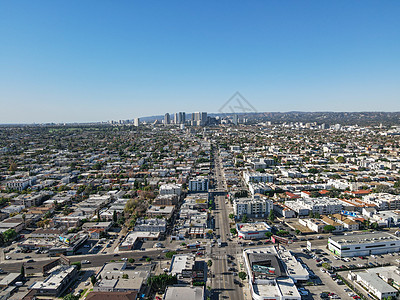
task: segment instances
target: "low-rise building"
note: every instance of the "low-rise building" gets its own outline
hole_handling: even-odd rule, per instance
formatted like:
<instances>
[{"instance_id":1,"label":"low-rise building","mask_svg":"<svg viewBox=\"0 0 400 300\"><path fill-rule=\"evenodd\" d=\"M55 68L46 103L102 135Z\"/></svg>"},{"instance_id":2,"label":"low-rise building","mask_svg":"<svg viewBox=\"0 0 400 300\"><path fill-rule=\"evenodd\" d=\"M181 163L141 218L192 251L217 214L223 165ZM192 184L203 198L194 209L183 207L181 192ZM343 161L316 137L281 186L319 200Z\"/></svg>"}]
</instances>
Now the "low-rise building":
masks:
<instances>
[{"instance_id":1,"label":"low-rise building","mask_svg":"<svg viewBox=\"0 0 400 300\"><path fill-rule=\"evenodd\" d=\"M138 219L134 228L134 231L155 232L160 232L162 233L166 231L166 230L167 223L165 219L156 218L152 219L139 218L141 219Z\"/></svg>"},{"instance_id":2,"label":"low-rise building","mask_svg":"<svg viewBox=\"0 0 400 300\"><path fill-rule=\"evenodd\" d=\"M253 300L267 300L278 299L282 300L287 299L300 300L301 297L295 284L298 281L307 281L309 277L308 271L296 259L292 254L283 247L278 250L273 247L266 247L247 249L243 250L243 257L248 276L249 286Z\"/></svg>"},{"instance_id":3,"label":"low-rise building","mask_svg":"<svg viewBox=\"0 0 400 300\"><path fill-rule=\"evenodd\" d=\"M141 267L132 269L128 268L126 262L116 262L112 263L106 263L98 273L97 276L98 279L96 283L93 288L93 292L129 292L131 291L139 293L139 294L144 292L145 285L147 284L147 279L150 274L151 265Z\"/></svg>"},{"instance_id":4,"label":"low-rise building","mask_svg":"<svg viewBox=\"0 0 400 300\"><path fill-rule=\"evenodd\" d=\"M349 271L348 278L352 281L356 281L362 286L366 288L368 292L372 294L381 300L390 297L395 298L398 292L399 291L392 286L381 277L379 272L381 268L371 268L373 269L368 269L361 271Z\"/></svg>"},{"instance_id":5,"label":"low-rise building","mask_svg":"<svg viewBox=\"0 0 400 300\"><path fill-rule=\"evenodd\" d=\"M263 222L256 222L254 223L238 223L236 224L236 228L238 235L239 238L246 239L259 239L264 238L266 237L266 233L271 231L271 228L267 223Z\"/></svg>"},{"instance_id":6,"label":"low-rise building","mask_svg":"<svg viewBox=\"0 0 400 300\"><path fill-rule=\"evenodd\" d=\"M65 266L61 265L56 267L44 281L38 281L33 284L30 288L36 290L37 296L49 296L56 297L60 296L65 289L73 282L76 275L78 271L76 266Z\"/></svg>"},{"instance_id":7,"label":"low-rise building","mask_svg":"<svg viewBox=\"0 0 400 300\"><path fill-rule=\"evenodd\" d=\"M369 255L376 254L382 254L400 251L400 238L391 234L384 232L374 232L372 233L355 234L351 234L340 236L330 236L328 240L328 249L335 254L341 257L348 257Z\"/></svg>"},{"instance_id":8,"label":"low-rise building","mask_svg":"<svg viewBox=\"0 0 400 300\"><path fill-rule=\"evenodd\" d=\"M163 300L170 300L183 299L200 300L204 300L205 298L205 292L204 287L180 286L168 286L164 295Z\"/></svg>"}]
</instances>

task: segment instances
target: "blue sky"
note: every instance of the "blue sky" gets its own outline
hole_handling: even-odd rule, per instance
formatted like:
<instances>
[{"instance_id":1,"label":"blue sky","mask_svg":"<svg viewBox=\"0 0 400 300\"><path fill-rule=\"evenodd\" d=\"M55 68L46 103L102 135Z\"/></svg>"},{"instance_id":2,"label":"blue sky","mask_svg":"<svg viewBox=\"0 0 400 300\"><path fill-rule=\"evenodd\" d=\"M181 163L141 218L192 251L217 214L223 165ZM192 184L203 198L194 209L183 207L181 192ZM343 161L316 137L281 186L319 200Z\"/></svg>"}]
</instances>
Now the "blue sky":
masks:
<instances>
[{"instance_id":1,"label":"blue sky","mask_svg":"<svg viewBox=\"0 0 400 300\"><path fill-rule=\"evenodd\" d=\"M0 1L0 123L78 122L115 120L180 111L201 111L216 112L234 92L240 91L258 111L400 111L400 1L394 1L221 1L102 1L98 0L72 1Z\"/></svg>"}]
</instances>

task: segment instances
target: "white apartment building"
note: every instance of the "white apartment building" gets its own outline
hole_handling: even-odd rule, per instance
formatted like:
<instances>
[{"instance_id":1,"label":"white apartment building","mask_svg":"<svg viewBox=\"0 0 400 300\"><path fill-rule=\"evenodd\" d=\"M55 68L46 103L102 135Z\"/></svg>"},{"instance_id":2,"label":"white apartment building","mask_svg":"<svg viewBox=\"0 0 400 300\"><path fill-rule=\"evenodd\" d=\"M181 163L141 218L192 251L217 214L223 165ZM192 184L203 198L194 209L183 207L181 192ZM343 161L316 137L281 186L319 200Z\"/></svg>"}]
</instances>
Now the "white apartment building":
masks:
<instances>
[{"instance_id":1,"label":"white apartment building","mask_svg":"<svg viewBox=\"0 0 400 300\"><path fill-rule=\"evenodd\" d=\"M32 178L28 178L12 180L6 183L6 186L8 189L22 191L28 187L34 184L36 180L36 177L30 177Z\"/></svg>"},{"instance_id":2,"label":"white apartment building","mask_svg":"<svg viewBox=\"0 0 400 300\"><path fill-rule=\"evenodd\" d=\"M307 216L311 212L314 214L326 215L340 213L343 207L342 202L337 199L329 198L311 198L303 199L305 198L300 198L294 201L286 201L284 205L296 212L300 216Z\"/></svg>"},{"instance_id":3,"label":"white apartment building","mask_svg":"<svg viewBox=\"0 0 400 300\"><path fill-rule=\"evenodd\" d=\"M376 206L379 211L380 210L393 210L400 209L400 195L394 195L386 193L374 193L367 195L363 196L362 200L369 204L377 205Z\"/></svg>"},{"instance_id":4,"label":"white apartment building","mask_svg":"<svg viewBox=\"0 0 400 300\"><path fill-rule=\"evenodd\" d=\"M250 182L274 182L275 176L267 173L254 172L250 172L246 171L247 172L243 172L243 177L247 185Z\"/></svg>"},{"instance_id":5,"label":"white apartment building","mask_svg":"<svg viewBox=\"0 0 400 300\"><path fill-rule=\"evenodd\" d=\"M240 218L245 215L249 217L259 218L263 218L268 217L269 213L273 208L273 204L272 200L265 198L236 198L233 203L234 208L234 212L237 218Z\"/></svg>"},{"instance_id":6,"label":"white apartment building","mask_svg":"<svg viewBox=\"0 0 400 300\"><path fill-rule=\"evenodd\" d=\"M176 195L180 196L182 193L182 185L180 184L164 184L160 186L159 193L161 195Z\"/></svg>"}]
</instances>

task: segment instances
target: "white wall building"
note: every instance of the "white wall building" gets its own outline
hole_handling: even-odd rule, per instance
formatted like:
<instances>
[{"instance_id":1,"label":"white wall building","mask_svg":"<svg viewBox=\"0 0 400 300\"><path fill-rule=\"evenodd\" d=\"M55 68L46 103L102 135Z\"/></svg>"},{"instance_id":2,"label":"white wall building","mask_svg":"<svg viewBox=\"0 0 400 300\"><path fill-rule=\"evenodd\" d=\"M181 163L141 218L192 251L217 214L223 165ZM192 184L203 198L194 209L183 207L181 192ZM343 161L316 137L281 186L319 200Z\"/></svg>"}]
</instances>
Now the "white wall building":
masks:
<instances>
[{"instance_id":1,"label":"white wall building","mask_svg":"<svg viewBox=\"0 0 400 300\"><path fill-rule=\"evenodd\" d=\"M250 182L270 182L270 183L274 182L275 176L267 173L251 172L247 172L243 172L243 177L247 185Z\"/></svg>"},{"instance_id":2,"label":"white wall building","mask_svg":"<svg viewBox=\"0 0 400 300\"><path fill-rule=\"evenodd\" d=\"M265 235L266 233L271 231L271 228L267 223L263 222L256 222L254 223L237 223L236 225L236 229L238 233L238 237L244 239L248 240L249 239L261 239L266 237Z\"/></svg>"},{"instance_id":3,"label":"white wall building","mask_svg":"<svg viewBox=\"0 0 400 300\"><path fill-rule=\"evenodd\" d=\"M272 200L265 198L238 198L233 201L234 212L237 218L240 218L245 215L249 217L259 218L263 217L264 218L268 216L273 207L273 203Z\"/></svg>"},{"instance_id":4,"label":"white wall building","mask_svg":"<svg viewBox=\"0 0 400 300\"><path fill-rule=\"evenodd\" d=\"M164 184L160 186L159 193L161 195L176 195L180 196L182 193L182 185L180 184Z\"/></svg>"},{"instance_id":5,"label":"white wall building","mask_svg":"<svg viewBox=\"0 0 400 300\"><path fill-rule=\"evenodd\" d=\"M374 232L376 233L354 234L350 234L342 236L330 236L328 240L328 249L335 254L342 257L365 256L376 254L383 254L400 251L400 238L388 233L384 232Z\"/></svg>"}]
</instances>

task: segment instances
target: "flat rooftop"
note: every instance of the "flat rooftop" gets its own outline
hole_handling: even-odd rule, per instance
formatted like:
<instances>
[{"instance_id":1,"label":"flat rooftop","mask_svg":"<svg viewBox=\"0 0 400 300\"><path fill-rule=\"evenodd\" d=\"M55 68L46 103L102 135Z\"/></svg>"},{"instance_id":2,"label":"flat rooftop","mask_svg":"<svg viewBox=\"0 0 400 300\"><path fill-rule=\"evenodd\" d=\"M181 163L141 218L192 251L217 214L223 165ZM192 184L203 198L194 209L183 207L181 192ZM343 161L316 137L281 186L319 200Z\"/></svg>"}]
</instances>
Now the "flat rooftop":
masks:
<instances>
[{"instance_id":1,"label":"flat rooftop","mask_svg":"<svg viewBox=\"0 0 400 300\"><path fill-rule=\"evenodd\" d=\"M254 223L238 223L237 226L240 231L244 232L263 231L270 231L271 229L271 227L267 224L264 222L256 222Z\"/></svg>"},{"instance_id":2,"label":"flat rooftop","mask_svg":"<svg viewBox=\"0 0 400 300\"><path fill-rule=\"evenodd\" d=\"M203 300L204 298L204 289L203 287L199 287L173 286L169 286L166 291L164 298L164 300L188 299L195 300Z\"/></svg>"},{"instance_id":3,"label":"flat rooftop","mask_svg":"<svg viewBox=\"0 0 400 300\"><path fill-rule=\"evenodd\" d=\"M361 233L336 236L331 236L329 239L341 245L355 244L370 243L377 242L396 241L400 241L400 239L397 237L391 234L384 232L374 232L372 233L365 233L359 234Z\"/></svg>"},{"instance_id":4,"label":"flat rooftop","mask_svg":"<svg viewBox=\"0 0 400 300\"><path fill-rule=\"evenodd\" d=\"M183 270L188 269L192 269L193 266L195 262L195 258L194 255L190 254L178 254L180 255L175 255L173 256L170 268L170 273L174 275L177 274L181 274Z\"/></svg>"}]
</instances>

